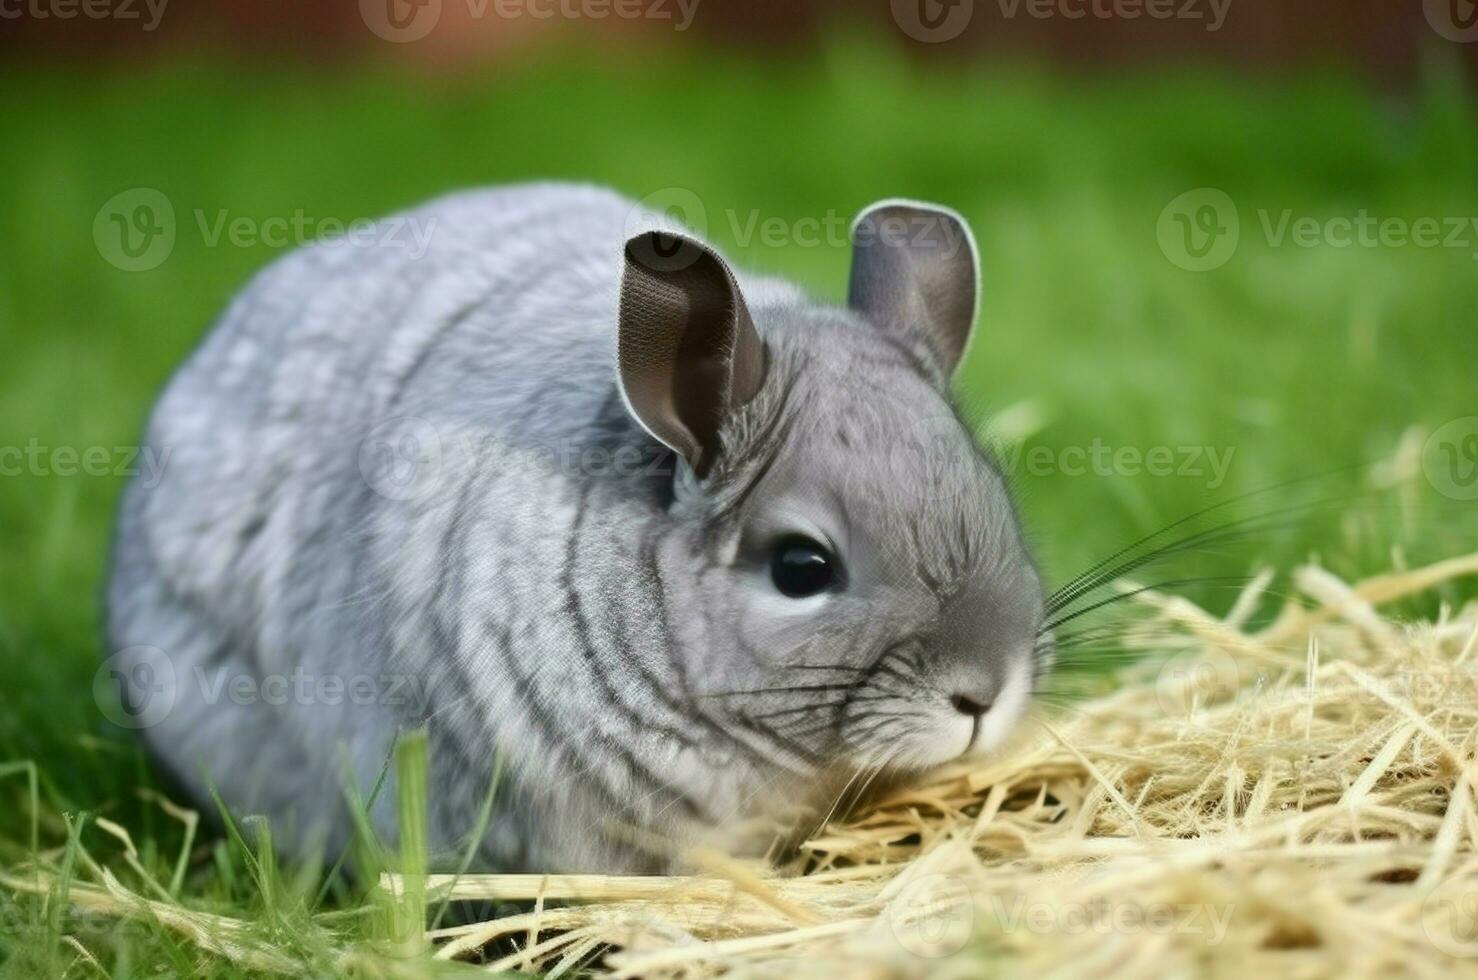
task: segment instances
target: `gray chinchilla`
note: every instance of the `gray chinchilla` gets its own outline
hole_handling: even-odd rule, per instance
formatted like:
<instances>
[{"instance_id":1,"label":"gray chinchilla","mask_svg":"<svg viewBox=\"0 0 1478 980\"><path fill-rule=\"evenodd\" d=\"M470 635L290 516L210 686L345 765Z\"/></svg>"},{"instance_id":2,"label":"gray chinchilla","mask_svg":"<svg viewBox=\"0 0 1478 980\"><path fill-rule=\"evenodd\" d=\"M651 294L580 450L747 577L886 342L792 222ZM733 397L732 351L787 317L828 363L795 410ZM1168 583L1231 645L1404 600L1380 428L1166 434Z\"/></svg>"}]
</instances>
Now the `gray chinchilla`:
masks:
<instances>
[{"instance_id":1,"label":"gray chinchilla","mask_svg":"<svg viewBox=\"0 0 1478 980\"><path fill-rule=\"evenodd\" d=\"M148 423L147 445L170 456L158 480L136 480L125 492L107 596L112 676L160 763L202 802L213 787L234 812L269 816L277 838L298 853L343 847L354 834L347 798L369 798L399 731L424 726L430 750L430 839L440 855L469 844L497 758L506 766L476 864L509 869L612 871L670 868L691 843L731 845L811 804L821 808L852 778L907 771L997 745L1018 722L1051 655L1040 584L1002 477L952 409L948 382L969 341L978 295L977 253L965 221L947 209L900 200L876 203L856 220L848 306L820 305L786 282L739 273L689 232L605 189L542 184L456 194L376 225L374 234L314 243L258 274L167 386ZM393 778L369 810L376 831L396 839ZM427 231L419 251L407 247L406 226Z\"/></svg>"}]
</instances>

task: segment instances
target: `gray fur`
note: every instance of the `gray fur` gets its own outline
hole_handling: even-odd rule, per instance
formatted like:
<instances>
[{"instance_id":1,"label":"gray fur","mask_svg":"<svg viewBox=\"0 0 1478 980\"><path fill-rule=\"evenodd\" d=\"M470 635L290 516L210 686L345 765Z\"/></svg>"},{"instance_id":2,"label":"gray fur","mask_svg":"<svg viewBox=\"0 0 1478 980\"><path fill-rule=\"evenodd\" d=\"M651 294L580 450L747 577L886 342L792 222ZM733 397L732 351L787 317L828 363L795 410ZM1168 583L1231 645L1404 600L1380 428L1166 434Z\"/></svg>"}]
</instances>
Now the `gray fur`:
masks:
<instances>
[{"instance_id":1,"label":"gray fur","mask_svg":"<svg viewBox=\"0 0 1478 980\"><path fill-rule=\"evenodd\" d=\"M721 454L701 481L629 416L615 378L615 330L624 240L660 220L605 189L534 185L456 194L415 212L434 232L424 257L386 246L322 243L289 254L258 275L170 382L149 422L146 445L172 454L158 486L130 485L123 504L107 600L111 649L158 647L175 671L174 708L144 732L155 754L201 800L212 784L235 812L267 814L288 848L341 847L349 840L345 782L368 794L400 729L424 725L430 733L432 842L441 853L467 839L499 753L508 772L478 863L544 870L650 870L674 863L651 840L769 842L796 802L825 806L816 791L865 769L920 767L998 743L1016 722L1040 665L1041 592L1001 476L956 418L923 334L813 302L788 283L734 273L769 358L762 388L723 425ZM787 600L768 582L766 545L776 534L803 529L829 538L844 559L847 589L821 597ZM315 680L375 678L373 697L241 698L219 690L221 678L294 674ZM974 723L948 704L955 690L979 691L997 707ZM393 784L372 811L378 831L394 840ZM141 654L121 654L125 677Z\"/></svg>"}]
</instances>

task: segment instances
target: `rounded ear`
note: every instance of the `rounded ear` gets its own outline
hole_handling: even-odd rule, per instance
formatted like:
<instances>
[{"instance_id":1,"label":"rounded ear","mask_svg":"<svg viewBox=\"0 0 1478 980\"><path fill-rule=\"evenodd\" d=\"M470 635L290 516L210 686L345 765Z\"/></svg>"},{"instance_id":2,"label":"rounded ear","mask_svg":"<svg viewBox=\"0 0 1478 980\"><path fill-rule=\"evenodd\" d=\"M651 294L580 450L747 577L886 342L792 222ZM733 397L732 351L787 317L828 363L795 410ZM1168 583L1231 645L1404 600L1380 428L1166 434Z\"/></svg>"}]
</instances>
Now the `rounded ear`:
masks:
<instances>
[{"instance_id":1,"label":"rounded ear","mask_svg":"<svg viewBox=\"0 0 1478 980\"><path fill-rule=\"evenodd\" d=\"M952 376L967 349L976 315L979 293L978 253L969 225L956 211L937 205L897 199L878 202L863 210L852 225L853 259L849 287L849 307L880 327L923 334L945 379Z\"/></svg>"},{"instance_id":2,"label":"rounded ear","mask_svg":"<svg viewBox=\"0 0 1478 980\"><path fill-rule=\"evenodd\" d=\"M621 285L617 356L620 387L631 415L657 439L682 455L700 478L705 475L719 452L719 429L730 414L756 395L765 375L765 351L731 271L714 250L686 236L652 231L630 238L625 247L625 267Z\"/></svg>"}]
</instances>

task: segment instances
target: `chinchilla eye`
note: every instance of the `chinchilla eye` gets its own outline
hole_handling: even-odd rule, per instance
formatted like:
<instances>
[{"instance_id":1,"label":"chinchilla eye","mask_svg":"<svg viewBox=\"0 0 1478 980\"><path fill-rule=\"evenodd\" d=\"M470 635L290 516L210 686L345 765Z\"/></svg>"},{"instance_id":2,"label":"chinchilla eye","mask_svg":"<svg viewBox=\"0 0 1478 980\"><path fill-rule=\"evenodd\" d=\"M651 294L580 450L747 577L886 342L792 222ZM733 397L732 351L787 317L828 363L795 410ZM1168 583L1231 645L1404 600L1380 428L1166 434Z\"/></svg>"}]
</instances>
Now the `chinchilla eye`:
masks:
<instances>
[{"instance_id":1,"label":"chinchilla eye","mask_svg":"<svg viewBox=\"0 0 1478 980\"><path fill-rule=\"evenodd\" d=\"M837 577L837 561L824 546L804 536L791 536L783 539L776 545L771 562L771 575L776 588L788 598L802 598L816 595L831 586Z\"/></svg>"}]
</instances>

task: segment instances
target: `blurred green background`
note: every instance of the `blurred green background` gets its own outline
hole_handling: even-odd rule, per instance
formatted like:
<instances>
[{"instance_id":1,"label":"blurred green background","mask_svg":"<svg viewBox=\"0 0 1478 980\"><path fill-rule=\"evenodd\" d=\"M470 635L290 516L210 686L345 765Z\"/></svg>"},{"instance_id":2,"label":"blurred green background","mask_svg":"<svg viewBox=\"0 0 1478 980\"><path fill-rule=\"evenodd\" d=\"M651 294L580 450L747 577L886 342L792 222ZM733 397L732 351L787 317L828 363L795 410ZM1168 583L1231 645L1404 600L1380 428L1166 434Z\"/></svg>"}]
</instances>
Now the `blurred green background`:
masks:
<instances>
[{"instance_id":1,"label":"blurred green background","mask_svg":"<svg viewBox=\"0 0 1478 980\"><path fill-rule=\"evenodd\" d=\"M982 435L999 446L1050 580L1058 584L1113 549L1195 510L1257 490L1236 515L1327 501L1234 547L1194 556L1197 574L1235 575L1317 559L1347 578L1473 551L1473 505L1440 466L1478 423L1478 105L1456 44L1428 44L1396 82L1338 62L1259 72L1182 60L1104 70L1031 55L927 57L850 21L798 49L728 46L709 36L653 49L576 39L530 45L494 67L461 60L448 72L374 58L238 60L184 47L161 57L12 57L0 71L0 227L6 231L0 274L0 444L34 450L0 479L0 762L35 760L42 776L48 841L66 835L56 813L87 808L126 822L142 842L174 838L134 790L154 781L133 740L104 723L90 692L101 649L98 598L120 475L155 392L235 291L281 248L211 239L222 217L262 232L268 220L351 223L471 185L552 177L609 184L637 198L655 194L696 202L708 235L741 265L794 277L825 299L841 300L849 256L842 241L805 241L808 223L842 223L875 198L905 195L948 203L971 219L981 246L985 287L977 340L960 380L962 398L988 420ZM93 234L114 196L141 188L162 194L174 211L175 242L166 259L134 272ZM1461 245L1340 244L1339 221L1364 215L1405 224L1435 218ZM1171 203L1208 187L1182 211L1197 236L1203 203L1214 200L1216 228L1236 219L1235 247L1199 272ZM0 783L0 866L25 858L30 814L21 778ZM247 901L206 862L192 880L220 906ZM108 472L65 474L66 449L107 448ZM141 962L160 938L108 936L112 955ZM42 954L14 945L6 962L17 972ZM1165 449L1175 472L1147 472L1145 460ZM1473 595L1455 586L1412 610ZM1313 220L1319 231L1298 241L1292 224ZM1196 594L1216 608L1231 597L1214 589Z\"/></svg>"}]
</instances>

